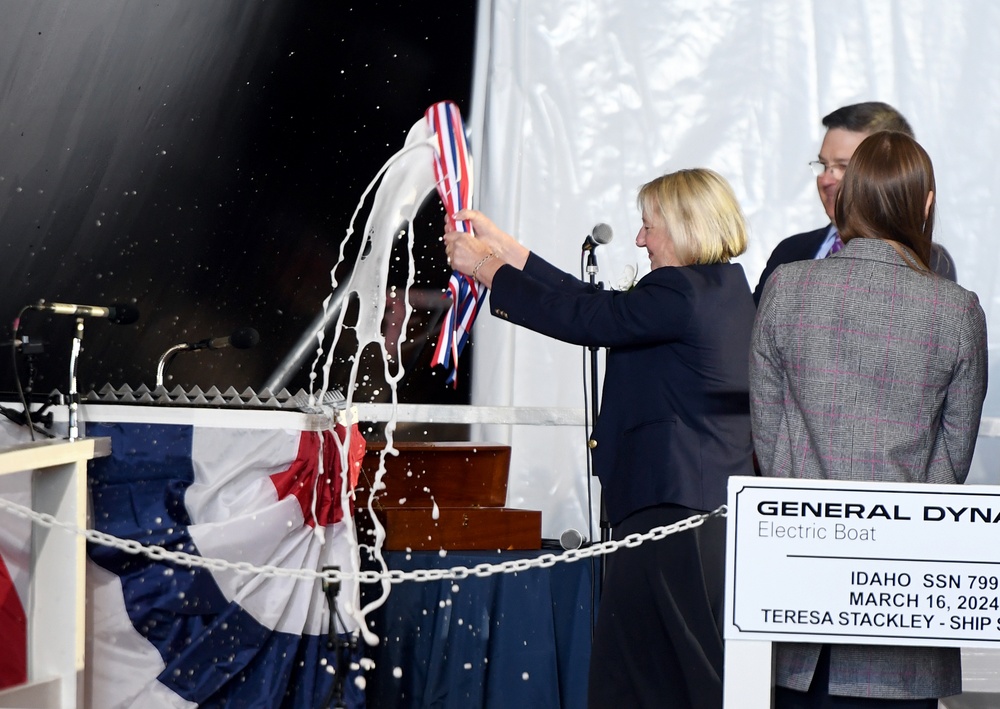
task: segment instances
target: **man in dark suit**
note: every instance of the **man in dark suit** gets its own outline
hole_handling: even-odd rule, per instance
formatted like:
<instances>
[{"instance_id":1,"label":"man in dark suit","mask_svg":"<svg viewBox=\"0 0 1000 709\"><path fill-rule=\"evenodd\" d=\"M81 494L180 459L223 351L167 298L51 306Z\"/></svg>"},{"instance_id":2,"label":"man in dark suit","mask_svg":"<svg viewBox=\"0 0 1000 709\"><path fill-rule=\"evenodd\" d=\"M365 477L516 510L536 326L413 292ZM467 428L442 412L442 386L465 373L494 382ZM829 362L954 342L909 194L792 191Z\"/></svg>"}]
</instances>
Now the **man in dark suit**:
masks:
<instances>
[{"instance_id":1,"label":"man in dark suit","mask_svg":"<svg viewBox=\"0 0 1000 709\"><path fill-rule=\"evenodd\" d=\"M817 191L831 223L815 230L791 236L779 243L770 256L754 293L754 302L758 304L768 277L781 264L806 260L824 258L842 247L834 222L834 208L838 189L845 169L856 148L869 135L880 130L893 130L914 137L912 129L906 118L890 105L879 102L866 102L842 107L825 116L821 121L827 130L816 161L811 162L810 166L816 175ZM955 264L950 255L941 245L933 244L930 267L939 275L952 281L956 280Z\"/></svg>"}]
</instances>

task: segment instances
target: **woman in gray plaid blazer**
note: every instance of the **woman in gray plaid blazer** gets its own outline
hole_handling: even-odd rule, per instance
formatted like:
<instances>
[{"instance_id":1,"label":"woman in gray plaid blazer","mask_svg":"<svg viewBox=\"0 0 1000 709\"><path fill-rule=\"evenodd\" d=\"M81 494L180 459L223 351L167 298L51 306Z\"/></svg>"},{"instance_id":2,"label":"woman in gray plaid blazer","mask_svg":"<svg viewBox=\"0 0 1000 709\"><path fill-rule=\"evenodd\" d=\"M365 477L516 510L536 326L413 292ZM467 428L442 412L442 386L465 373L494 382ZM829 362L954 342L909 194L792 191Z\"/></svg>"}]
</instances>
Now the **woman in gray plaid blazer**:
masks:
<instances>
[{"instance_id":1,"label":"woman in gray plaid blazer","mask_svg":"<svg viewBox=\"0 0 1000 709\"><path fill-rule=\"evenodd\" d=\"M934 214L934 174L929 156L913 139L900 133L878 132L865 139L854 153L844 176L836 206L836 222L846 246L835 257L780 265L766 284L753 329L750 369L751 411L755 449L763 474L777 477L961 484L969 471L986 390L987 360L985 316L976 295L928 270ZM777 707L937 707L937 698L961 692L960 649L848 645L780 644L776 649Z\"/></svg>"}]
</instances>

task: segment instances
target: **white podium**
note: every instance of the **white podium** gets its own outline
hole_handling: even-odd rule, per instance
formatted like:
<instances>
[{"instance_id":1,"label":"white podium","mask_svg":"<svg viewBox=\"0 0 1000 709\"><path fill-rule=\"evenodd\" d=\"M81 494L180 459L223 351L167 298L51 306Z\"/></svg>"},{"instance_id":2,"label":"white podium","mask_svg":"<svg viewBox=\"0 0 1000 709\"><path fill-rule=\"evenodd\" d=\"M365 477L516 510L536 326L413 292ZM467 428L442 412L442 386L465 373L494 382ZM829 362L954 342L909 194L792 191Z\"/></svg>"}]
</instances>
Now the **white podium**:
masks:
<instances>
[{"instance_id":1,"label":"white podium","mask_svg":"<svg viewBox=\"0 0 1000 709\"><path fill-rule=\"evenodd\" d=\"M27 683L0 692L0 707L72 709L83 704L82 674L85 655L85 542L83 537L62 529L33 525L30 558L30 590L26 612L28 623ZM58 520L82 528L87 526L87 461L110 454L110 440L106 438L72 440L45 440L0 449L0 475L32 470L32 508L37 512L50 514Z\"/></svg>"}]
</instances>

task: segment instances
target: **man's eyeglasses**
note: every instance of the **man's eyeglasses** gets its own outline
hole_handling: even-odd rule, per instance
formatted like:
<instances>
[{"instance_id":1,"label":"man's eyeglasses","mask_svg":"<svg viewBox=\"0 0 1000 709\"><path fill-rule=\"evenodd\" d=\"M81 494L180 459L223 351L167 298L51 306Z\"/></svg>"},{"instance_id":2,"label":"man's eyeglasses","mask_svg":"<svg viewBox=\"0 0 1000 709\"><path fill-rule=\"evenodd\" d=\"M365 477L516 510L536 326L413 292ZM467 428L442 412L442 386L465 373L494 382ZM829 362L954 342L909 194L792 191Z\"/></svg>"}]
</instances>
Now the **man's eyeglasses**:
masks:
<instances>
[{"instance_id":1,"label":"man's eyeglasses","mask_svg":"<svg viewBox=\"0 0 1000 709\"><path fill-rule=\"evenodd\" d=\"M820 177L829 171L832 176L838 179L842 178L847 166L846 164L835 164L829 165L819 160L808 162L809 166L816 177Z\"/></svg>"}]
</instances>

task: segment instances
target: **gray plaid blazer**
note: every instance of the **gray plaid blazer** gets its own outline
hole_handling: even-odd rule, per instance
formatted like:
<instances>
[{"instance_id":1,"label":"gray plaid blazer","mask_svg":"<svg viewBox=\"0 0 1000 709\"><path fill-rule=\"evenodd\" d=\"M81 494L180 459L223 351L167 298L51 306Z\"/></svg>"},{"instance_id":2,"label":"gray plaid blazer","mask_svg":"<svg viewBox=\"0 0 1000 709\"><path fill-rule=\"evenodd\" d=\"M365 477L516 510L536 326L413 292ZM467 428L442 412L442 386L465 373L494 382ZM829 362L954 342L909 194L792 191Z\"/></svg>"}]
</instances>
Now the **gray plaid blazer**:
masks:
<instances>
[{"instance_id":1,"label":"gray plaid blazer","mask_svg":"<svg viewBox=\"0 0 1000 709\"><path fill-rule=\"evenodd\" d=\"M752 336L750 372L751 412L755 449L763 475L797 478L962 484L968 473L978 431L987 380L986 318L975 294L943 278L912 270L888 242L858 237L832 258L780 265L765 285ZM897 699L941 697L962 691L959 649L844 645L831 645L830 694ZM776 683L801 691L809 688L821 647L815 644L779 644L776 649Z\"/></svg>"}]
</instances>

